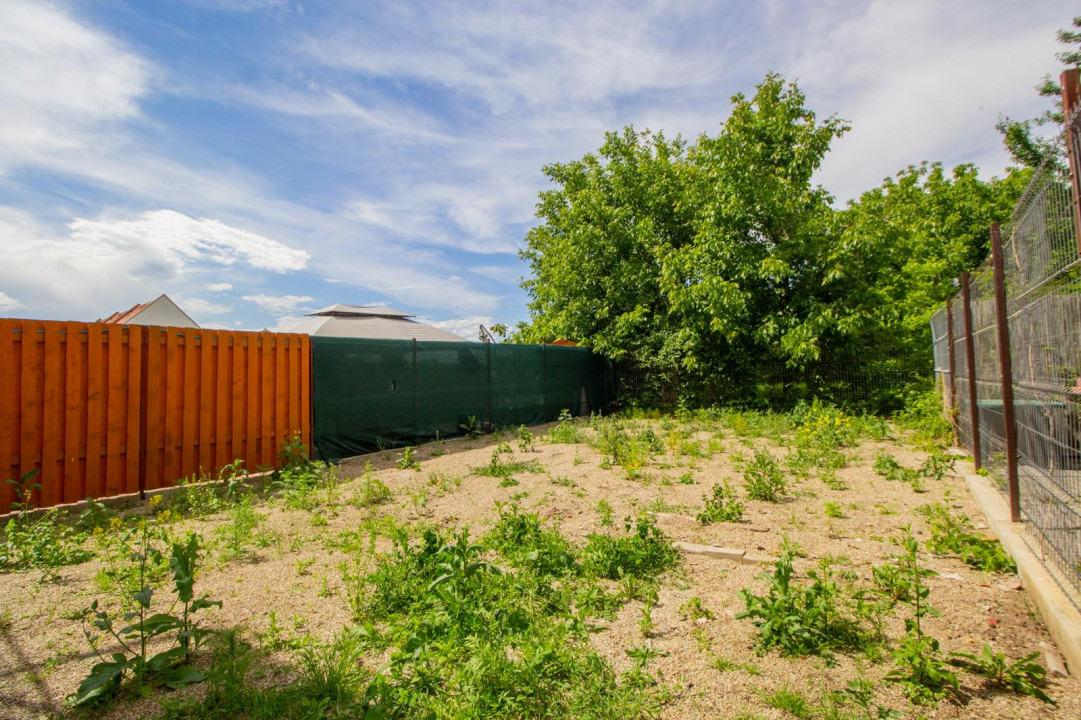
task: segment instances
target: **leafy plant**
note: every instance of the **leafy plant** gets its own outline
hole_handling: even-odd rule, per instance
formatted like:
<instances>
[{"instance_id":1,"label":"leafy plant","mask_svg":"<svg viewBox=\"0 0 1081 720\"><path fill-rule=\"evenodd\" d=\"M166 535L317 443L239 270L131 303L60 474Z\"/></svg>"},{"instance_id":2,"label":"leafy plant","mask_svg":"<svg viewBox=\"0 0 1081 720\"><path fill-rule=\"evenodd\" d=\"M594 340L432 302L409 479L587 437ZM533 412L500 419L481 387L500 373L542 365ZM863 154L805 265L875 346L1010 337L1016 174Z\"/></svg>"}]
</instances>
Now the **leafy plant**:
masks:
<instances>
[{"instance_id":1,"label":"leafy plant","mask_svg":"<svg viewBox=\"0 0 1081 720\"><path fill-rule=\"evenodd\" d=\"M781 496L787 489L787 485L780 467L777 461L769 451L764 449L755 449L754 458L747 465L743 472L748 499L778 502Z\"/></svg>"},{"instance_id":2,"label":"leafy plant","mask_svg":"<svg viewBox=\"0 0 1081 720\"><path fill-rule=\"evenodd\" d=\"M1018 694L1031 696L1053 705L1054 701L1043 689L1046 684L1046 670L1035 660L1040 656L1038 652L1031 653L1009 664L1003 653L994 651L990 645L984 644L979 655L957 652L951 654L952 662L988 679L994 684Z\"/></svg>"},{"instance_id":3,"label":"leafy plant","mask_svg":"<svg viewBox=\"0 0 1081 720\"><path fill-rule=\"evenodd\" d=\"M503 462L500 456L506 452L510 452L497 447L493 452L488 465L478 467L473 469L474 474L483 477L501 478L505 481L510 480L512 475L523 472L532 473L541 473L545 471L538 461L534 460L524 461L513 461Z\"/></svg>"},{"instance_id":4,"label":"leafy plant","mask_svg":"<svg viewBox=\"0 0 1081 720\"><path fill-rule=\"evenodd\" d=\"M152 522L142 521L137 545L132 547L132 558L138 565L142 586L130 596L133 608L118 617L100 609L96 598L82 616L84 635L99 660L69 700L74 705L100 700L118 692L125 676L130 674L137 684L159 682L171 688L177 688L206 679L206 674L193 668L188 662L208 632L200 628L193 615L204 608L221 607L222 602L194 597L194 578L199 556L199 537L191 532L186 540L172 543L169 561L180 611L175 615L165 612L152 613L153 589L145 582L148 560L160 551L154 542L160 539ZM109 636L120 647L107 658L102 654L102 639ZM173 638L167 649L151 654L149 647L160 638Z\"/></svg>"},{"instance_id":5,"label":"leafy plant","mask_svg":"<svg viewBox=\"0 0 1081 720\"><path fill-rule=\"evenodd\" d=\"M416 457L416 453L412 447L407 445L404 449L402 455L397 461L397 467L400 469L412 469L419 472L421 468L419 462Z\"/></svg>"},{"instance_id":6,"label":"leafy plant","mask_svg":"<svg viewBox=\"0 0 1081 720\"><path fill-rule=\"evenodd\" d=\"M806 655L850 645L859 639L858 624L845 616L840 605L839 591L828 563L821 563L818 571L808 570L809 585L802 586L793 582L793 553L785 548L775 564L769 580L767 595L759 596L744 588L739 592L747 608L736 615L737 619L750 619L759 631L759 644L765 650L776 646L786 655Z\"/></svg>"},{"instance_id":7,"label":"leafy plant","mask_svg":"<svg viewBox=\"0 0 1081 720\"><path fill-rule=\"evenodd\" d=\"M898 558L898 564L904 573L900 581L907 584L907 596L911 598L913 617L905 619L906 636L894 653L895 668L886 675L885 680L901 683L906 696L914 703L936 702L950 692L958 689L959 685L956 675L941 657L939 641L925 634L922 627L922 618L935 610L928 604L929 588L920 581L923 576L918 560L919 545L907 530L899 542L905 552Z\"/></svg>"},{"instance_id":8,"label":"leafy plant","mask_svg":"<svg viewBox=\"0 0 1081 720\"><path fill-rule=\"evenodd\" d=\"M549 429L547 436L547 440L554 444L576 444L584 441L584 435L574 419L571 415L568 409L562 410L558 419L558 425Z\"/></svg>"},{"instance_id":9,"label":"leafy plant","mask_svg":"<svg viewBox=\"0 0 1081 720\"><path fill-rule=\"evenodd\" d=\"M483 435L483 431L478 424L476 415L469 415L465 421L458 424L458 428L468 439L475 439L480 437Z\"/></svg>"},{"instance_id":10,"label":"leafy plant","mask_svg":"<svg viewBox=\"0 0 1081 720\"><path fill-rule=\"evenodd\" d=\"M1004 572L1015 573L1017 569L1014 561L1004 550L998 541L977 536L968 517L962 514L953 514L949 508L949 493L945 501L922 507L917 510L925 515L931 529L931 538L927 543L927 547L930 551L941 554L956 554L967 564L978 569L990 572Z\"/></svg>"},{"instance_id":11,"label":"leafy plant","mask_svg":"<svg viewBox=\"0 0 1081 720\"><path fill-rule=\"evenodd\" d=\"M632 526L630 517L625 518L624 526L626 535L615 537L596 533L588 535L587 544L583 552L583 565L586 572L603 578L618 579L625 575L640 577L652 577L674 566L678 560L678 552L669 539L648 514L640 513Z\"/></svg>"},{"instance_id":12,"label":"leafy plant","mask_svg":"<svg viewBox=\"0 0 1081 720\"><path fill-rule=\"evenodd\" d=\"M360 481L360 486L354 498L354 503L361 507L371 507L389 502L393 498L393 493L387 485L373 475L369 463L366 467L365 472Z\"/></svg>"},{"instance_id":13,"label":"leafy plant","mask_svg":"<svg viewBox=\"0 0 1081 720\"><path fill-rule=\"evenodd\" d=\"M58 510L52 509L36 515L31 501L33 489L40 489L40 484L31 482L39 471L33 470L24 474L18 481L8 479L3 483L15 486L16 499L12 504L13 515L4 526L0 551L0 567L9 566L15 569L41 568L50 571L63 566L84 563L94 555L85 547L88 533L77 529L62 521Z\"/></svg>"},{"instance_id":14,"label":"leafy plant","mask_svg":"<svg viewBox=\"0 0 1081 720\"><path fill-rule=\"evenodd\" d=\"M613 522L613 509L607 499L602 498L595 504L595 509L599 516L599 522L602 527L611 526Z\"/></svg>"},{"instance_id":15,"label":"leafy plant","mask_svg":"<svg viewBox=\"0 0 1081 720\"><path fill-rule=\"evenodd\" d=\"M533 446L534 434L524 425L520 425L515 432L519 450L524 453L533 451Z\"/></svg>"},{"instance_id":16,"label":"leafy plant","mask_svg":"<svg viewBox=\"0 0 1081 720\"><path fill-rule=\"evenodd\" d=\"M826 501L824 504L824 514L830 518L844 518L843 512L839 503L830 501Z\"/></svg>"},{"instance_id":17,"label":"leafy plant","mask_svg":"<svg viewBox=\"0 0 1081 720\"><path fill-rule=\"evenodd\" d=\"M702 524L709 524L717 522L738 522L742 520L744 507L737 499L727 480L722 484L713 484L712 497L703 496L704 508L695 518Z\"/></svg>"}]
</instances>

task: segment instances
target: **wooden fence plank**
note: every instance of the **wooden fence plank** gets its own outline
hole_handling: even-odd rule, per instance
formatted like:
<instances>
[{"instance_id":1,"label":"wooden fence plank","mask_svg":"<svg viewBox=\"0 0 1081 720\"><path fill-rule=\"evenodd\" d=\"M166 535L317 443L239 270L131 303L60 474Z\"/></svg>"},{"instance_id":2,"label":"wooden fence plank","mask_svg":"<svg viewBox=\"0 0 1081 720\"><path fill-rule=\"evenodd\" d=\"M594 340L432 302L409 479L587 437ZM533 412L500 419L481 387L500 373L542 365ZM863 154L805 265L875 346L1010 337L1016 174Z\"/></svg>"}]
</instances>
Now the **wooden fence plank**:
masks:
<instances>
[{"instance_id":1,"label":"wooden fence plank","mask_svg":"<svg viewBox=\"0 0 1081 720\"><path fill-rule=\"evenodd\" d=\"M87 395L87 436L85 489L88 497L103 497L105 486L102 461L105 420L105 389L104 342L106 327L98 325L93 325L88 328L87 363L88 390Z\"/></svg>"},{"instance_id":2,"label":"wooden fence plank","mask_svg":"<svg viewBox=\"0 0 1081 720\"><path fill-rule=\"evenodd\" d=\"M147 354L147 395L145 402L147 416L146 453L146 471L145 486L147 490L157 489L165 485L165 467L171 452L165 439L165 407L163 400L167 392L168 377L165 362L166 347L165 342L165 335L160 327L148 327L146 331L148 336L145 346Z\"/></svg>"},{"instance_id":3,"label":"wooden fence plank","mask_svg":"<svg viewBox=\"0 0 1081 720\"><path fill-rule=\"evenodd\" d=\"M246 413L247 423L245 427L245 456L248 460L247 465L248 472L254 472L260 463L259 454L259 444L261 395L260 354L263 338L259 336L248 336L245 340L245 353L247 369L247 406Z\"/></svg>"},{"instance_id":4,"label":"wooden fence plank","mask_svg":"<svg viewBox=\"0 0 1081 720\"><path fill-rule=\"evenodd\" d=\"M139 491L140 460L140 442L142 415L142 362L144 349L143 342L143 334L147 328L134 325L126 328L127 344L127 376L124 390L127 409L127 420L124 432L125 439L124 448L124 475L121 493L133 493Z\"/></svg>"},{"instance_id":5,"label":"wooden fence plank","mask_svg":"<svg viewBox=\"0 0 1081 720\"><path fill-rule=\"evenodd\" d=\"M168 485L183 477L183 403L185 374L184 369L184 351L179 334L171 328L163 328L167 350L165 361L167 381L164 426L166 448L164 485Z\"/></svg>"},{"instance_id":6,"label":"wooden fence plank","mask_svg":"<svg viewBox=\"0 0 1081 720\"><path fill-rule=\"evenodd\" d=\"M288 378L287 373L287 354L288 336L282 335L276 335L274 390L275 403L274 422L274 446L275 450L290 435L291 431L288 420L287 395Z\"/></svg>"},{"instance_id":7,"label":"wooden fence plank","mask_svg":"<svg viewBox=\"0 0 1081 720\"><path fill-rule=\"evenodd\" d=\"M39 457L42 435L42 385L43 367L38 345L42 345L44 323L31 321L24 324L22 333L21 354L23 369L21 380L20 405L17 410L20 417L19 476L39 468ZM40 504L41 492L36 490L32 495L31 500L34 504ZM33 482L40 482L40 477Z\"/></svg>"},{"instance_id":8,"label":"wooden fence plank","mask_svg":"<svg viewBox=\"0 0 1081 720\"><path fill-rule=\"evenodd\" d=\"M313 438L311 432L312 427L311 416L311 346L309 337L305 335L300 338L301 370L299 384L301 411L301 428L306 446L311 450Z\"/></svg>"},{"instance_id":9,"label":"wooden fence plank","mask_svg":"<svg viewBox=\"0 0 1081 720\"><path fill-rule=\"evenodd\" d=\"M199 447L199 466L203 473L214 477L216 469L214 461L214 411L215 373L216 369L215 356L219 349L216 334L202 329L199 333L200 351L200 379L198 425Z\"/></svg>"},{"instance_id":10,"label":"wooden fence plank","mask_svg":"<svg viewBox=\"0 0 1081 720\"><path fill-rule=\"evenodd\" d=\"M122 327L114 326L107 331L107 396L105 488L107 496L119 494L124 491L123 476L125 470L121 450L121 445L126 426L127 408L124 383L127 367L124 349L125 339Z\"/></svg>"},{"instance_id":11,"label":"wooden fence plank","mask_svg":"<svg viewBox=\"0 0 1081 720\"><path fill-rule=\"evenodd\" d=\"M241 334L235 332L231 346L231 408L230 443L227 455L230 459L245 458L244 443L244 431L247 415L246 411L245 384L246 372L244 339Z\"/></svg>"},{"instance_id":12,"label":"wooden fence plank","mask_svg":"<svg viewBox=\"0 0 1081 720\"><path fill-rule=\"evenodd\" d=\"M65 372L63 445L64 461L62 502L74 502L85 498L85 458L84 454L86 426L85 421L85 406L86 391L85 378L86 368L84 360L86 345L85 324L69 322L64 324L66 339L64 346L64 368Z\"/></svg>"},{"instance_id":13,"label":"wooden fence plank","mask_svg":"<svg viewBox=\"0 0 1081 720\"><path fill-rule=\"evenodd\" d=\"M61 450L62 427L64 421L62 403L65 376L61 371L61 328L55 324L50 324L44 327L43 342L43 365L42 388L43 392L42 413L42 424L43 434L42 441L41 472L37 479L42 484L40 505L51 506L63 501L62 486L63 480Z\"/></svg>"},{"instance_id":14,"label":"wooden fence plank","mask_svg":"<svg viewBox=\"0 0 1081 720\"><path fill-rule=\"evenodd\" d=\"M268 466L273 464L275 455L273 413L275 405L274 374L274 354L276 343L273 335L264 336L260 355L261 365L261 390L259 414L260 433L259 464Z\"/></svg>"},{"instance_id":15,"label":"wooden fence plank","mask_svg":"<svg viewBox=\"0 0 1081 720\"><path fill-rule=\"evenodd\" d=\"M197 472L199 459L198 419L200 367L198 360L199 345L197 331L189 329L183 332L184 364L184 377L182 406L183 410L182 459L181 472L185 475Z\"/></svg>"},{"instance_id":16,"label":"wooden fence plank","mask_svg":"<svg viewBox=\"0 0 1081 720\"><path fill-rule=\"evenodd\" d=\"M16 342L16 336L21 336L21 332L14 321L0 319L0 480L18 479L18 467L15 461L19 431L17 410L19 406L19 394L21 386L21 363L17 352L20 346ZM7 512L16 498L14 489L9 484L3 484L0 488L0 512Z\"/></svg>"},{"instance_id":17,"label":"wooden fence plank","mask_svg":"<svg viewBox=\"0 0 1081 720\"><path fill-rule=\"evenodd\" d=\"M231 364L231 333L218 331L217 349L216 384L214 395L215 417L215 445L214 460L215 472L230 461L229 454L228 440L231 422L230 413L232 406L231 399L232 395L230 378Z\"/></svg>"}]
</instances>

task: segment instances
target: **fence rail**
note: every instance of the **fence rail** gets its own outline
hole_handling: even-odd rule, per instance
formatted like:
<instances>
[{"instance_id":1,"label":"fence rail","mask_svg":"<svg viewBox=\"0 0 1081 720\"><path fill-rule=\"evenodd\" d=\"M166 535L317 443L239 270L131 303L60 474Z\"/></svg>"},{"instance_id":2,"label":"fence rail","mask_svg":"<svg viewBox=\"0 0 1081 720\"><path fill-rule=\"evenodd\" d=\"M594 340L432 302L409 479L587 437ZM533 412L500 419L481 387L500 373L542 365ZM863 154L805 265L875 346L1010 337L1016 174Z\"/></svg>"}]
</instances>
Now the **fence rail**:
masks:
<instances>
[{"instance_id":1,"label":"fence rail","mask_svg":"<svg viewBox=\"0 0 1081 720\"><path fill-rule=\"evenodd\" d=\"M244 459L247 470L274 465L279 444L296 431L310 444L310 341L306 335L5 319L0 319L0 479L16 478L33 469L41 470L33 502L42 507L163 487L201 471L212 473L237 458ZM14 499L12 485L0 485L0 508L6 510Z\"/></svg>"},{"instance_id":2,"label":"fence rail","mask_svg":"<svg viewBox=\"0 0 1081 720\"><path fill-rule=\"evenodd\" d=\"M961 279L961 291L931 319L936 372L946 389L959 441L1008 493L1014 518L1026 522L1042 547L1045 558L1075 590L1081 591L1081 249L1081 207L1077 202L1077 158L1070 156L1070 168L1053 152L1035 173L999 239L998 227L991 227L993 253L983 265ZM1068 123L1058 148L1068 155L1081 131L1081 113L1067 106ZM1077 74L1063 80L1077 84Z\"/></svg>"}]
</instances>

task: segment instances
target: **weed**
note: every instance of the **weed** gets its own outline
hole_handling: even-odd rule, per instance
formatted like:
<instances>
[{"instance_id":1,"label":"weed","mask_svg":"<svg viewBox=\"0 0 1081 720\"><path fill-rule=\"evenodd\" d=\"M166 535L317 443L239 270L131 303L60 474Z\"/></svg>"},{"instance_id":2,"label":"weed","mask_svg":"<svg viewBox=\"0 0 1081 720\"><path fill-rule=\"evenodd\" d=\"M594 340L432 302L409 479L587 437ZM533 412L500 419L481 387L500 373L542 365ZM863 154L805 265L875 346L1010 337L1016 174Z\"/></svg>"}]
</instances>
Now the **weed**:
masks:
<instances>
[{"instance_id":1,"label":"weed","mask_svg":"<svg viewBox=\"0 0 1081 720\"><path fill-rule=\"evenodd\" d=\"M647 514L640 512L633 526L629 517L625 519L625 530L627 534L619 537L599 534L590 534L583 552L583 565L586 571L599 577L617 579L625 575L646 578L652 577L674 566L678 561L678 552L667 537Z\"/></svg>"},{"instance_id":2,"label":"weed","mask_svg":"<svg viewBox=\"0 0 1081 720\"><path fill-rule=\"evenodd\" d=\"M1046 670L1035 661L1039 654L1035 652L1025 656L1012 663L1008 663L1003 653L995 652L991 646L984 644L979 655L964 653L951 653L953 664L961 666L976 674L986 678L996 685L1018 694L1031 696L1053 705L1053 699L1042 689L1046 684Z\"/></svg>"},{"instance_id":3,"label":"weed","mask_svg":"<svg viewBox=\"0 0 1081 720\"><path fill-rule=\"evenodd\" d=\"M775 458L767 449L757 449L754 454L754 458L743 471L747 496L750 499L777 503L787 488L781 469Z\"/></svg>"},{"instance_id":4,"label":"weed","mask_svg":"<svg viewBox=\"0 0 1081 720\"><path fill-rule=\"evenodd\" d=\"M1016 565L1012 558L1005 552L998 541L982 538L976 535L969 519L965 515L952 513L949 508L949 492L945 501L922 507L916 511L926 515L932 535L926 546L930 551L941 554L956 554L967 564L978 569L990 572L1016 572Z\"/></svg>"},{"instance_id":5,"label":"weed","mask_svg":"<svg viewBox=\"0 0 1081 720\"><path fill-rule=\"evenodd\" d=\"M575 444L583 442L584 437L574 418L570 414L569 410L565 409L560 413L558 425L550 429L547 434L547 440L554 444Z\"/></svg>"},{"instance_id":6,"label":"weed","mask_svg":"<svg viewBox=\"0 0 1081 720\"><path fill-rule=\"evenodd\" d=\"M843 518L844 516L840 504L836 502L826 501L824 504L824 514L830 518Z\"/></svg>"},{"instance_id":7,"label":"weed","mask_svg":"<svg viewBox=\"0 0 1081 720\"><path fill-rule=\"evenodd\" d=\"M692 471L687 471L679 476L678 481L679 484L690 485L696 484L696 480L694 479L694 475Z\"/></svg>"},{"instance_id":8,"label":"weed","mask_svg":"<svg viewBox=\"0 0 1081 720\"><path fill-rule=\"evenodd\" d=\"M793 553L785 548L774 567L767 595L759 596L746 589L739 591L746 605L746 609L734 616L738 619L750 618L759 631L759 644L764 650L776 646L786 655L802 655L818 653L839 647L853 646L859 639L859 628L857 623L845 617L839 604L839 592L828 563L820 564L819 571L808 570L809 585L801 586L793 583Z\"/></svg>"},{"instance_id":9,"label":"weed","mask_svg":"<svg viewBox=\"0 0 1081 720\"><path fill-rule=\"evenodd\" d=\"M503 462L500 457L505 453L498 448L493 452L488 465L473 468L473 474L483 477L502 478L506 484L517 484L517 482L509 482L513 474L525 472L530 473L541 473L545 471L538 461L534 460L526 461L515 461Z\"/></svg>"},{"instance_id":10,"label":"weed","mask_svg":"<svg viewBox=\"0 0 1081 720\"><path fill-rule=\"evenodd\" d=\"M770 692L762 694L762 698L769 706L789 713L795 717L803 720L812 717L815 711L814 707L803 694L785 685Z\"/></svg>"},{"instance_id":11,"label":"weed","mask_svg":"<svg viewBox=\"0 0 1081 720\"><path fill-rule=\"evenodd\" d=\"M713 484L712 497L703 496L704 508L695 518L702 524L709 524L717 522L741 522L743 515L744 507L736 498L735 494L727 480L722 484Z\"/></svg>"},{"instance_id":12,"label":"weed","mask_svg":"<svg viewBox=\"0 0 1081 720\"><path fill-rule=\"evenodd\" d=\"M520 452L524 453L533 451L534 434L524 425L520 425L517 429L515 434Z\"/></svg>"},{"instance_id":13,"label":"weed","mask_svg":"<svg viewBox=\"0 0 1081 720\"><path fill-rule=\"evenodd\" d=\"M198 648L208 631L200 629L193 616L199 610L221 606L221 602L194 597L194 578L199 556L199 537L191 532L185 541L172 542L169 561L180 611L176 616L163 611L152 615L153 589L146 583L146 571L149 557L160 553L155 542L163 537L152 522L143 521L135 544L131 547L133 560L139 565L141 585L140 590L130 596L134 608L120 617L124 627L117 628L117 618L99 608L98 600L94 600L83 614L83 633L99 660L68 701L75 705L97 701L115 694L120 689L124 676L130 673L137 684L159 682L173 689L204 680L207 674L196 670L188 664L192 653ZM101 653L101 640L106 634L118 643L121 650L112 653L107 660ZM150 643L160 646L156 639L169 637L173 639L166 649L150 655ZM91 633L90 626L99 632Z\"/></svg>"},{"instance_id":14,"label":"weed","mask_svg":"<svg viewBox=\"0 0 1081 720\"><path fill-rule=\"evenodd\" d=\"M83 563L92 558L92 553L84 547L88 534L62 522L58 511L50 510L36 516L31 512L34 507L31 501L34 489L40 489L40 484L31 482L37 474L35 469L22 475L18 481L7 480L3 482L14 486L16 498L11 507L15 514L5 525L3 531L3 541L0 545L0 567L11 565L14 569L40 568L49 570L64 566Z\"/></svg>"},{"instance_id":15,"label":"weed","mask_svg":"<svg viewBox=\"0 0 1081 720\"><path fill-rule=\"evenodd\" d=\"M352 501L357 507L372 507L390 502L393 496L389 487L383 482L372 474L370 462L360 481L360 486Z\"/></svg>"},{"instance_id":16,"label":"weed","mask_svg":"<svg viewBox=\"0 0 1081 720\"><path fill-rule=\"evenodd\" d=\"M694 621L700 619L714 619L714 614L702 605L701 599L697 596L693 596L679 607L679 613L685 620Z\"/></svg>"},{"instance_id":17,"label":"weed","mask_svg":"<svg viewBox=\"0 0 1081 720\"><path fill-rule=\"evenodd\" d=\"M595 504L595 509L599 516L599 522L602 527L611 526L613 523L613 509L610 504L606 499L602 498Z\"/></svg>"},{"instance_id":18,"label":"weed","mask_svg":"<svg viewBox=\"0 0 1081 720\"><path fill-rule=\"evenodd\" d=\"M413 447L406 445L401 456L397 461L396 465L400 469L410 469L419 472L421 468L416 456L416 453Z\"/></svg>"},{"instance_id":19,"label":"weed","mask_svg":"<svg viewBox=\"0 0 1081 720\"><path fill-rule=\"evenodd\" d=\"M480 437L483 435L483 431L478 425L476 415L469 415L466 420L458 424L458 428L468 439L475 439Z\"/></svg>"},{"instance_id":20,"label":"weed","mask_svg":"<svg viewBox=\"0 0 1081 720\"><path fill-rule=\"evenodd\" d=\"M549 481L553 484L558 486L572 488L577 487L577 484L572 478L561 476L552 477L554 476L549 475Z\"/></svg>"},{"instance_id":21,"label":"weed","mask_svg":"<svg viewBox=\"0 0 1081 720\"><path fill-rule=\"evenodd\" d=\"M901 683L905 695L914 703L936 702L951 691L956 691L959 686L956 676L940 656L938 640L925 634L922 627L922 618L935 610L928 604L929 588L920 582L925 573L921 572L918 561L919 544L907 530L899 542L904 552L898 559L898 565L904 573L899 581L907 584L907 594L913 606L913 618L905 618L906 636L894 652L895 668L886 675L885 680Z\"/></svg>"}]
</instances>

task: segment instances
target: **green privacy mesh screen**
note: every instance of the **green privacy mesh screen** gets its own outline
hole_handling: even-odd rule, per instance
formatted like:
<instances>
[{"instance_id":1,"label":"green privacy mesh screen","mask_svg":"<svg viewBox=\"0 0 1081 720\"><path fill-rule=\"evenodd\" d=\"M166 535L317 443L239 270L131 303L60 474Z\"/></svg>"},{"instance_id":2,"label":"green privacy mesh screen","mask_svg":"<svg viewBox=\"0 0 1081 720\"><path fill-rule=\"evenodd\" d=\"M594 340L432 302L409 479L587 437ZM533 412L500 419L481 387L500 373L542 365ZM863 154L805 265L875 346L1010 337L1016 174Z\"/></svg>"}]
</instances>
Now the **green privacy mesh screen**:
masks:
<instances>
[{"instance_id":1,"label":"green privacy mesh screen","mask_svg":"<svg viewBox=\"0 0 1081 720\"><path fill-rule=\"evenodd\" d=\"M474 417L479 427L531 424L555 420L564 408L575 415L604 409L614 396L611 362L583 348L552 346L518 345L312 337L314 444L318 456L329 461L386 448L462 434L460 427Z\"/></svg>"}]
</instances>

